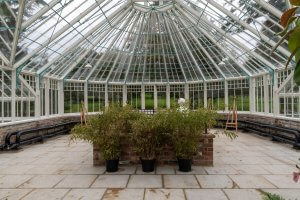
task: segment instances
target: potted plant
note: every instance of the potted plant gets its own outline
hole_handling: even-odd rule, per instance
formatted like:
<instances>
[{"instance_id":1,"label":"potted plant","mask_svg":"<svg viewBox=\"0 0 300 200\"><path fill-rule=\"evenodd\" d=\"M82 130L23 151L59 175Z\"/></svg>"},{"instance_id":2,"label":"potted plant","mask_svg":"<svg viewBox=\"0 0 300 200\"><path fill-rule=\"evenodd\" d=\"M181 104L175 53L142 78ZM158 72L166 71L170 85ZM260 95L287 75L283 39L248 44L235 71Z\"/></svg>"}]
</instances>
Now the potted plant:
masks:
<instances>
[{"instance_id":1,"label":"potted plant","mask_svg":"<svg viewBox=\"0 0 300 200\"><path fill-rule=\"evenodd\" d=\"M154 171L155 165L155 161L156 155L159 150L163 142L162 139L162 133L160 117L161 115L157 114L150 116L143 114L140 118L136 120L132 123L132 127L131 142L134 150L140 157L142 165L142 170L145 172L150 172Z\"/></svg>"},{"instance_id":2,"label":"potted plant","mask_svg":"<svg viewBox=\"0 0 300 200\"><path fill-rule=\"evenodd\" d=\"M108 108L100 115L94 117L90 117L85 124L78 125L73 128L71 132L71 140L75 140L80 139L87 141L91 143L98 148L103 157L106 161L106 172L114 172L118 170L119 158L121 151L121 147L120 143L123 132L126 119L126 114L128 110L127 109L115 106L112 106Z\"/></svg>"},{"instance_id":3,"label":"potted plant","mask_svg":"<svg viewBox=\"0 0 300 200\"><path fill-rule=\"evenodd\" d=\"M187 172L191 171L192 157L197 153L201 137L204 132L206 127L209 127L216 123L216 113L205 109L199 109L195 111L191 111L181 112L179 110L173 109L168 112L169 127L171 127L171 132L170 136L172 145L176 154L180 171Z\"/></svg>"}]
</instances>

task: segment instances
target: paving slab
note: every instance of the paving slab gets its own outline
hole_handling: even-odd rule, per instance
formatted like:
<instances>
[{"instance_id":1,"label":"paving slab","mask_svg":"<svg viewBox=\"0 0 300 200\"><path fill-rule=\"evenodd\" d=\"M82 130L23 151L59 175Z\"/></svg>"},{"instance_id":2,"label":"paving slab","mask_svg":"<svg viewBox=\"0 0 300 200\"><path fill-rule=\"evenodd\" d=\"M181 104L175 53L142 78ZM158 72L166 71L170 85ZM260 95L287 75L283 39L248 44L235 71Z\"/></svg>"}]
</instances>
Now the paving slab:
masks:
<instances>
[{"instance_id":1,"label":"paving slab","mask_svg":"<svg viewBox=\"0 0 300 200\"><path fill-rule=\"evenodd\" d=\"M162 179L161 175L131 175L131 176L128 183L128 188L162 188Z\"/></svg>"},{"instance_id":2,"label":"paving slab","mask_svg":"<svg viewBox=\"0 0 300 200\"><path fill-rule=\"evenodd\" d=\"M241 164L243 165L231 165L231 167L233 167L239 174L243 174L247 175L248 174L252 175L263 174L271 174L270 172L263 167L263 165L247 165Z\"/></svg>"},{"instance_id":3,"label":"paving slab","mask_svg":"<svg viewBox=\"0 0 300 200\"><path fill-rule=\"evenodd\" d=\"M103 200L143 200L144 196L144 189L108 189L104 195L102 199Z\"/></svg>"},{"instance_id":4,"label":"paving slab","mask_svg":"<svg viewBox=\"0 0 300 200\"><path fill-rule=\"evenodd\" d=\"M101 200L106 190L104 189L71 189L63 199L64 200Z\"/></svg>"},{"instance_id":5,"label":"paving slab","mask_svg":"<svg viewBox=\"0 0 300 200\"><path fill-rule=\"evenodd\" d=\"M23 198L21 199L24 200L55 200L62 199L66 194L69 190L70 189L35 189Z\"/></svg>"},{"instance_id":6,"label":"paving slab","mask_svg":"<svg viewBox=\"0 0 300 200\"><path fill-rule=\"evenodd\" d=\"M94 175L67 175L63 180L56 185L56 188L89 188L92 184L96 178L98 176Z\"/></svg>"},{"instance_id":7,"label":"paving slab","mask_svg":"<svg viewBox=\"0 0 300 200\"><path fill-rule=\"evenodd\" d=\"M286 164L280 165L276 165L272 164L274 165L263 165L261 166L272 174L278 175L283 174L281 175L286 174L288 174L289 175L293 173L293 172L297 170L296 169L295 165L284 165Z\"/></svg>"},{"instance_id":8,"label":"paving slab","mask_svg":"<svg viewBox=\"0 0 300 200\"><path fill-rule=\"evenodd\" d=\"M223 191L226 193L227 197L231 200L262 200L262 196L260 192L258 190L254 189L224 189Z\"/></svg>"},{"instance_id":9,"label":"paving slab","mask_svg":"<svg viewBox=\"0 0 300 200\"><path fill-rule=\"evenodd\" d=\"M157 166L156 169L156 174L175 174L175 166L169 165L159 165L161 166Z\"/></svg>"},{"instance_id":10,"label":"paving slab","mask_svg":"<svg viewBox=\"0 0 300 200\"><path fill-rule=\"evenodd\" d=\"M5 188L9 189L10 188L16 188L33 177L34 176L28 175L7 175L0 178L0 188Z\"/></svg>"},{"instance_id":11,"label":"paving slab","mask_svg":"<svg viewBox=\"0 0 300 200\"><path fill-rule=\"evenodd\" d=\"M145 196L144 200L185 200L185 196L183 190L181 189L146 189L145 194Z\"/></svg>"},{"instance_id":12,"label":"paving slab","mask_svg":"<svg viewBox=\"0 0 300 200\"><path fill-rule=\"evenodd\" d=\"M94 188L125 188L127 184L129 179L129 175L100 175L95 181L91 187Z\"/></svg>"},{"instance_id":13,"label":"paving slab","mask_svg":"<svg viewBox=\"0 0 300 200\"><path fill-rule=\"evenodd\" d=\"M75 171L74 170L74 174L83 175L91 175L100 174L104 174L106 170L105 166L100 166L86 165L82 165L80 168Z\"/></svg>"},{"instance_id":14,"label":"paving slab","mask_svg":"<svg viewBox=\"0 0 300 200\"><path fill-rule=\"evenodd\" d=\"M186 199L189 200L224 200L228 200L223 191L219 189L185 189Z\"/></svg>"},{"instance_id":15,"label":"paving slab","mask_svg":"<svg viewBox=\"0 0 300 200\"><path fill-rule=\"evenodd\" d=\"M276 188L274 185L261 175L229 175L230 178L241 188Z\"/></svg>"},{"instance_id":16,"label":"paving slab","mask_svg":"<svg viewBox=\"0 0 300 200\"><path fill-rule=\"evenodd\" d=\"M104 172L107 174L135 174L137 167L138 166L125 165L121 165L120 167L119 165L119 170L116 172Z\"/></svg>"},{"instance_id":17,"label":"paving slab","mask_svg":"<svg viewBox=\"0 0 300 200\"><path fill-rule=\"evenodd\" d=\"M226 174L224 175L231 174L238 174L237 170L236 170L232 167L228 165L223 165L221 166L205 167L203 168L206 170L207 174Z\"/></svg>"},{"instance_id":18,"label":"paving slab","mask_svg":"<svg viewBox=\"0 0 300 200\"><path fill-rule=\"evenodd\" d=\"M48 189L52 188L66 176L63 175L39 175L35 176L31 179L27 181L18 187L21 188L50 188Z\"/></svg>"},{"instance_id":19,"label":"paving slab","mask_svg":"<svg viewBox=\"0 0 300 200\"><path fill-rule=\"evenodd\" d=\"M163 175L164 185L165 188L200 188L200 187L194 175Z\"/></svg>"},{"instance_id":20,"label":"paving slab","mask_svg":"<svg viewBox=\"0 0 300 200\"><path fill-rule=\"evenodd\" d=\"M207 174L204 168L205 167L199 166L192 166L192 170L189 172L183 172L178 169L178 167L176 167L176 174Z\"/></svg>"},{"instance_id":21,"label":"paving slab","mask_svg":"<svg viewBox=\"0 0 300 200\"><path fill-rule=\"evenodd\" d=\"M264 175L265 178L274 185L279 188L291 189L296 188L300 189L300 183L296 183L293 181L293 177L291 173L290 175Z\"/></svg>"},{"instance_id":22,"label":"paving slab","mask_svg":"<svg viewBox=\"0 0 300 200\"><path fill-rule=\"evenodd\" d=\"M0 199L3 200L18 200L20 199L32 191L31 189L0 189Z\"/></svg>"},{"instance_id":23,"label":"paving slab","mask_svg":"<svg viewBox=\"0 0 300 200\"><path fill-rule=\"evenodd\" d=\"M212 188L210 189L219 188L233 188L234 186L233 181L226 175L196 175L196 177L198 181L200 184L201 188Z\"/></svg>"}]
</instances>

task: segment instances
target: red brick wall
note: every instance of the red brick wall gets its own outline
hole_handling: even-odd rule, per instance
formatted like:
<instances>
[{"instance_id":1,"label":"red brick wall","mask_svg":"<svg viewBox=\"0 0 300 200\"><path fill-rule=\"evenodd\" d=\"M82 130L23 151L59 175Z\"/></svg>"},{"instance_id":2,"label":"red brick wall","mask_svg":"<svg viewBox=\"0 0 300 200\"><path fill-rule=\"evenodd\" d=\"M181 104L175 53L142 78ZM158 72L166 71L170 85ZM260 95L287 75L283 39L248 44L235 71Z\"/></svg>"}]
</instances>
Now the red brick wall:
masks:
<instances>
[{"instance_id":1,"label":"red brick wall","mask_svg":"<svg viewBox=\"0 0 300 200\"><path fill-rule=\"evenodd\" d=\"M203 135L203 137L199 142L199 149L197 154L193 158L193 164L195 165L199 165L212 166L213 164L213 139L215 136L211 134L206 134L208 135ZM157 154L156 162L159 164L169 164L176 163L177 161L176 156L174 152L170 146L166 145L160 152L161 152L158 156ZM135 154L130 146L128 140L127 142L123 140L122 147L121 146L122 151L120 159L120 161L128 161L132 164L136 164L140 163L139 156ZM94 146L93 155L93 159L94 165L98 166L99 165L104 165L105 162L101 156L98 149Z\"/></svg>"}]
</instances>

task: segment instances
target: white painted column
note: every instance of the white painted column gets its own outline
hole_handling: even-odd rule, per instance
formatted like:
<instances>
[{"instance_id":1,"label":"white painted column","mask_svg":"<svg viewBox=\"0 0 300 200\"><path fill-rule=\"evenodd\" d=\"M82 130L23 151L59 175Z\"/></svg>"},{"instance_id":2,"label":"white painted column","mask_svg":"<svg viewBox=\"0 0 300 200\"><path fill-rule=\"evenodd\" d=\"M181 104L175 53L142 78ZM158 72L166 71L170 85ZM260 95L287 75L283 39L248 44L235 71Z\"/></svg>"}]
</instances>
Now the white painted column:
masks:
<instances>
[{"instance_id":1,"label":"white painted column","mask_svg":"<svg viewBox=\"0 0 300 200\"><path fill-rule=\"evenodd\" d=\"M203 83L204 93L204 108L207 108L208 104L207 97L207 83L205 82Z\"/></svg>"},{"instance_id":2,"label":"white painted column","mask_svg":"<svg viewBox=\"0 0 300 200\"><path fill-rule=\"evenodd\" d=\"M123 99L122 97L123 101L123 106L126 106L127 104L127 86L125 85L124 84L122 89L123 95Z\"/></svg>"},{"instance_id":3,"label":"white painted column","mask_svg":"<svg viewBox=\"0 0 300 200\"><path fill-rule=\"evenodd\" d=\"M109 103L108 92L108 84L106 84L105 87L105 107L109 107Z\"/></svg>"},{"instance_id":4,"label":"white painted column","mask_svg":"<svg viewBox=\"0 0 300 200\"><path fill-rule=\"evenodd\" d=\"M170 103L170 87L169 83L166 87L166 106L168 110L171 106Z\"/></svg>"},{"instance_id":5,"label":"white painted column","mask_svg":"<svg viewBox=\"0 0 300 200\"><path fill-rule=\"evenodd\" d=\"M249 100L250 108L250 112L253 113L255 112L255 78L250 78L249 87Z\"/></svg>"},{"instance_id":6,"label":"white painted column","mask_svg":"<svg viewBox=\"0 0 300 200\"><path fill-rule=\"evenodd\" d=\"M50 94L49 96L50 88L50 79L46 78L44 78L45 84L45 102L44 100L45 104L44 106L45 108L45 116L49 116L50 114ZM61 95L58 95L58 99L59 97Z\"/></svg>"},{"instance_id":7,"label":"white painted column","mask_svg":"<svg viewBox=\"0 0 300 200\"><path fill-rule=\"evenodd\" d=\"M264 111L265 113L269 113L269 93L268 78L268 74L266 74L263 76L264 92Z\"/></svg>"},{"instance_id":8,"label":"white painted column","mask_svg":"<svg viewBox=\"0 0 300 200\"><path fill-rule=\"evenodd\" d=\"M225 93L224 91L225 99L225 111L227 112L229 109L229 97L228 93L229 95L228 88L228 81L225 80L225 84L224 82L225 88Z\"/></svg>"},{"instance_id":9,"label":"white painted column","mask_svg":"<svg viewBox=\"0 0 300 200\"><path fill-rule=\"evenodd\" d=\"M158 107L158 100L157 87L158 86L154 85L154 109L157 109Z\"/></svg>"},{"instance_id":10,"label":"white painted column","mask_svg":"<svg viewBox=\"0 0 300 200\"><path fill-rule=\"evenodd\" d=\"M58 113L62 115L63 113L64 115L64 84L63 80L62 80L58 82Z\"/></svg>"},{"instance_id":11,"label":"white painted column","mask_svg":"<svg viewBox=\"0 0 300 200\"><path fill-rule=\"evenodd\" d=\"M12 75L11 82L12 80L11 89L11 117L12 121L15 121L16 113L16 92L15 94L16 90L16 70L14 70L12 71Z\"/></svg>"},{"instance_id":12,"label":"white painted column","mask_svg":"<svg viewBox=\"0 0 300 200\"><path fill-rule=\"evenodd\" d=\"M145 87L143 84L141 87L141 108L142 110L145 109Z\"/></svg>"},{"instance_id":13,"label":"white painted column","mask_svg":"<svg viewBox=\"0 0 300 200\"><path fill-rule=\"evenodd\" d=\"M88 111L88 84L87 80L84 84L84 106L87 111Z\"/></svg>"},{"instance_id":14,"label":"white painted column","mask_svg":"<svg viewBox=\"0 0 300 200\"><path fill-rule=\"evenodd\" d=\"M40 94L40 79L37 75L35 78L36 78L36 90L35 105L35 117L38 118L41 116L41 105L40 101L41 103Z\"/></svg>"},{"instance_id":15,"label":"white painted column","mask_svg":"<svg viewBox=\"0 0 300 200\"><path fill-rule=\"evenodd\" d=\"M189 101L189 86L186 82L185 86L184 95L185 100L188 101Z\"/></svg>"},{"instance_id":16,"label":"white painted column","mask_svg":"<svg viewBox=\"0 0 300 200\"><path fill-rule=\"evenodd\" d=\"M273 89L273 114L274 116L278 116L280 113L280 103L279 98L278 83L278 72L274 72L274 76Z\"/></svg>"}]
</instances>

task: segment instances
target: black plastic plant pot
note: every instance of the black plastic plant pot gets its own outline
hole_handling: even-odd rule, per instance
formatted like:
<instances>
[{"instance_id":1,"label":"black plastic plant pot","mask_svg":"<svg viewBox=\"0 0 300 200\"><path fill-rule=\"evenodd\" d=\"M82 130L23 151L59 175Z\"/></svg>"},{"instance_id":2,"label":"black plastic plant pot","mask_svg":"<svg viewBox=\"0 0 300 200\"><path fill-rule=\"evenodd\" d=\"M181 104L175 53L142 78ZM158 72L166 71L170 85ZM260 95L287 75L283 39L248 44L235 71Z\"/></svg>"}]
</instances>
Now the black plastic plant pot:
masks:
<instances>
[{"instance_id":1,"label":"black plastic plant pot","mask_svg":"<svg viewBox=\"0 0 300 200\"><path fill-rule=\"evenodd\" d=\"M106 160L106 171L109 172L114 172L118 171L119 159L115 159L117 160Z\"/></svg>"},{"instance_id":2,"label":"black plastic plant pot","mask_svg":"<svg viewBox=\"0 0 300 200\"><path fill-rule=\"evenodd\" d=\"M155 159L151 160L145 160L141 159L142 167L143 172L152 172L154 171L155 163Z\"/></svg>"},{"instance_id":3,"label":"black plastic plant pot","mask_svg":"<svg viewBox=\"0 0 300 200\"><path fill-rule=\"evenodd\" d=\"M192 161L191 159L185 159L177 158L179 167L179 170L183 172L189 172L191 171L191 167Z\"/></svg>"}]
</instances>

